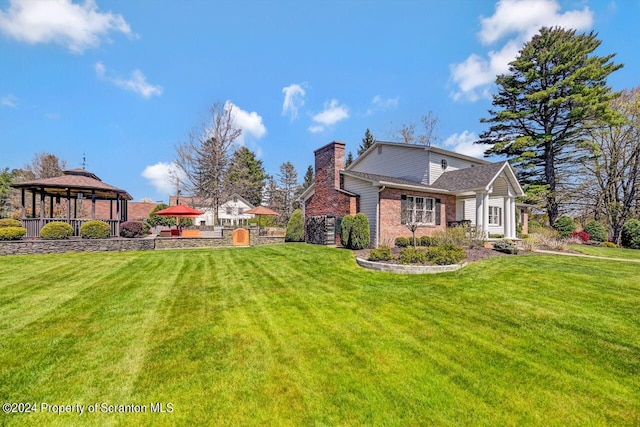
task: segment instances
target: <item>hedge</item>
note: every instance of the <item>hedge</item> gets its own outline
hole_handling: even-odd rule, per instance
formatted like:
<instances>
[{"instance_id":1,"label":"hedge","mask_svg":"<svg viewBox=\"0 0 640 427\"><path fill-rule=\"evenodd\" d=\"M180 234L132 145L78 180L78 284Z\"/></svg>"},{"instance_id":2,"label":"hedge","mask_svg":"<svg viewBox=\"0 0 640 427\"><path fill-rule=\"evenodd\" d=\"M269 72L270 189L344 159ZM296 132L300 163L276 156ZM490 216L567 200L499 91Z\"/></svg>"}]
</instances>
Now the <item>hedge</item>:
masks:
<instances>
[{"instance_id":1,"label":"hedge","mask_svg":"<svg viewBox=\"0 0 640 427\"><path fill-rule=\"evenodd\" d=\"M25 236L27 231L26 228L20 227L6 226L8 227L0 227L0 240L20 240Z\"/></svg>"},{"instance_id":2,"label":"hedge","mask_svg":"<svg viewBox=\"0 0 640 427\"><path fill-rule=\"evenodd\" d=\"M348 215L342 218L341 227L341 244L347 248L356 250L363 249L369 245L370 241L370 235L369 222L367 216L362 213L358 213L356 216Z\"/></svg>"},{"instance_id":3,"label":"hedge","mask_svg":"<svg viewBox=\"0 0 640 427\"><path fill-rule=\"evenodd\" d=\"M103 221L97 220L92 220L82 224L80 228L80 234L82 238L89 239L104 239L109 237L111 233L109 224Z\"/></svg>"},{"instance_id":4,"label":"hedge","mask_svg":"<svg viewBox=\"0 0 640 427\"><path fill-rule=\"evenodd\" d=\"M22 227L22 225L20 221L15 219L9 218L2 218L4 219L0 219L0 228L13 227Z\"/></svg>"},{"instance_id":5,"label":"hedge","mask_svg":"<svg viewBox=\"0 0 640 427\"><path fill-rule=\"evenodd\" d=\"M44 239L51 239L55 240L60 239L67 239L73 236L73 229L71 225L65 222L50 222L43 227L40 231L40 237Z\"/></svg>"}]
</instances>

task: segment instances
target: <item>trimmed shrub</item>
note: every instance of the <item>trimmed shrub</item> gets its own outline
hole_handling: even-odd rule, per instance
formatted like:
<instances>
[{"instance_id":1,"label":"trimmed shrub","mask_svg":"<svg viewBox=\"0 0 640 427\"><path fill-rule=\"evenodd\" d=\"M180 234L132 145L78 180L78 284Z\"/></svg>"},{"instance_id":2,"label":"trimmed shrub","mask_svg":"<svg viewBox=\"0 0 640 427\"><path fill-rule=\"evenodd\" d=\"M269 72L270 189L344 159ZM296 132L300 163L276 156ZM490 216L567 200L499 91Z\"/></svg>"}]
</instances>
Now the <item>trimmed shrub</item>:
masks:
<instances>
[{"instance_id":1,"label":"trimmed shrub","mask_svg":"<svg viewBox=\"0 0 640 427\"><path fill-rule=\"evenodd\" d=\"M630 220L623 225L621 236L621 241L623 246L627 248L636 249L640 249L640 220Z\"/></svg>"},{"instance_id":2,"label":"trimmed shrub","mask_svg":"<svg viewBox=\"0 0 640 427\"><path fill-rule=\"evenodd\" d=\"M369 253L368 260L373 261L388 261L393 260L394 257L392 253L390 248L385 246L381 246L376 249L372 249Z\"/></svg>"},{"instance_id":3,"label":"trimmed shrub","mask_svg":"<svg viewBox=\"0 0 640 427\"><path fill-rule=\"evenodd\" d=\"M345 215L341 221L341 230L340 239L342 247L349 248L349 238L352 227L353 229L354 215Z\"/></svg>"},{"instance_id":4,"label":"trimmed shrub","mask_svg":"<svg viewBox=\"0 0 640 427\"><path fill-rule=\"evenodd\" d=\"M351 249L363 249L370 245L370 231L369 222L367 216L363 213L358 213L354 218L354 222L350 239L350 245Z\"/></svg>"},{"instance_id":5,"label":"trimmed shrub","mask_svg":"<svg viewBox=\"0 0 640 427\"><path fill-rule=\"evenodd\" d=\"M553 225L553 228L559 233L560 237L567 237L571 235L576 229L576 225L574 221L570 217L566 216L560 216Z\"/></svg>"},{"instance_id":6,"label":"trimmed shrub","mask_svg":"<svg viewBox=\"0 0 640 427\"><path fill-rule=\"evenodd\" d=\"M15 219L9 218L2 218L4 219L0 219L0 228L11 227L22 227L22 225L20 221Z\"/></svg>"},{"instance_id":7,"label":"trimmed shrub","mask_svg":"<svg viewBox=\"0 0 640 427\"><path fill-rule=\"evenodd\" d=\"M505 239L494 242L494 246L493 249L497 251L509 254L516 254L518 253L518 249L513 241L506 239Z\"/></svg>"},{"instance_id":8,"label":"trimmed shrub","mask_svg":"<svg viewBox=\"0 0 640 427\"><path fill-rule=\"evenodd\" d=\"M43 227L40 231L40 237L44 239L50 239L54 240L61 239L67 239L73 236L73 229L71 225L65 222L50 222Z\"/></svg>"},{"instance_id":9,"label":"trimmed shrub","mask_svg":"<svg viewBox=\"0 0 640 427\"><path fill-rule=\"evenodd\" d=\"M586 243L589 242L590 238L590 236L587 232L583 231L576 231L571 234L571 237L579 239L582 243Z\"/></svg>"},{"instance_id":10,"label":"trimmed shrub","mask_svg":"<svg viewBox=\"0 0 640 427\"><path fill-rule=\"evenodd\" d=\"M584 227L584 231L588 234L591 240L598 242L603 242L607 241L608 233L604 225L597 221L591 221Z\"/></svg>"},{"instance_id":11,"label":"trimmed shrub","mask_svg":"<svg viewBox=\"0 0 640 427\"><path fill-rule=\"evenodd\" d=\"M466 258L466 253L465 249L455 244L450 243L446 243L441 245L429 248L426 253L426 256L428 260L438 265L445 265L458 264Z\"/></svg>"},{"instance_id":12,"label":"trimmed shrub","mask_svg":"<svg viewBox=\"0 0 640 427\"><path fill-rule=\"evenodd\" d=\"M399 255L398 260L401 264L423 264L427 261L426 253L413 247L414 246L409 246L400 251Z\"/></svg>"},{"instance_id":13,"label":"trimmed shrub","mask_svg":"<svg viewBox=\"0 0 640 427\"><path fill-rule=\"evenodd\" d=\"M602 245L604 247L612 248L616 248L617 247L615 243L608 241L607 242L603 242Z\"/></svg>"},{"instance_id":14,"label":"trimmed shrub","mask_svg":"<svg viewBox=\"0 0 640 427\"><path fill-rule=\"evenodd\" d=\"M369 245L370 241L370 235L369 222L367 217L364 213L359 213L355 216L349 215L343 217L341 225L341 241L342 245L350 249L358 250L363 249Z\"/></svg>"},{"instance_id":15,"label":"trimmed shrub","mask_svg":"<svg viewBox=\"0 0 640 427\"><path fill-rule=\"evenodd\" d=\"M83 223L80 229L80 234L82 238L89 239L104 239L110 237L110 226L106 222L98 220L94 220Z\"/></svg>"},{"instance_id":16,"label":"trimmed shrub","mask_svg":"<svg viewBox=\"0 0 640 427\"><path fill-rule=\"evenodd\" d=\"M408 247L411 243L410 244L410 239L406 237L397 237L395 240L395 246L401 248Z\"/></svg>"},{"instance_id":17,"label":"trimmed shrub","mask_svg":"<svg viewBox=\"0 0 640 427\"><path fill-rule=\"evenodd\" d=\"M489 234L489 238L498 239L502 239L504 238L504 234Z\"/></svg>"},{"instance_id":18,"label":"trimmed shrub","mask_svg":"<svg viewBox=\"0 0 640 427\"><path fill-rule=\"evenodd\" d=\"M126 238L139 238L145 235L145 225L141 222L129 221L121 224L120 227L120 236Z\"/></svg>"},{"instance_id":19,"label":"trimmed shrub","mask_svg":"<svg viewBox=\"0 0 640 427\"><path fill-rule=\"evenodd\" d=\"M300 242L304 241L304 228L302 210L300 209L295 209L291 215L287 224L285 240L289 242Z\"/></svg>"},{"instance_id":20,"label":"trimmed shrub","mask_svg":"<svg viewBox=\"0 0 640 427\"><path fill-rule=\"evenodd\" d=\"M422 236L420 239L420 245L423 246L427 247L436 246L438 242L436 238L431 236Z\"/></svg>"},{"instance_id":21,"label":"trimmed shrub","mask_svg":"<svg viewBox=\"0 0 640 427\"><path fill-rule=\"evenodd\" d=\"M0 228L0 240L20 240L25 236L27 231L26 228L20 227L7 226Z\"/></svg>"}]
</instances>

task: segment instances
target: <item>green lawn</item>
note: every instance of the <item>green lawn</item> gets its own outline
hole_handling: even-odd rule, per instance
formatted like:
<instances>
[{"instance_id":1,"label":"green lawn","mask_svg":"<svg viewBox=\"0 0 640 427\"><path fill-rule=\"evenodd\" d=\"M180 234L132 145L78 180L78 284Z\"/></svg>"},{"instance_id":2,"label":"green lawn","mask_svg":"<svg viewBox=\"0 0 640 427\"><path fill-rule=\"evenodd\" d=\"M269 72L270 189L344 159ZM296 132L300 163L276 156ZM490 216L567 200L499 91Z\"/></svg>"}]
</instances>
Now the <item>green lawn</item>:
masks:
<instances>
[{"instance_id":1,"label":"green lawn","mask_svg":"<svg viewBox=\"0 0 640 427\"><path fill-rule=\"evenodd\" d=\"M456 272L441 275L409 276L370 272L357 267L349 251L299 244L252 248L0 257L0 394L2 402L36 402L39 413L0 415L0 425L418 425L638 425L640 420L640 264L546 255L496 257L472 264ZM93 403L109 405L141 405L148 413L134 414L86 413ZM40 411L40 403L85 405L84 414L57 415ZM151 402L170 403L171 413L149 413Z\"/></svg>"},{"instance_id":2,"label":"green lawn","mask_svg":"<svg viewBox=\"0 0 640 427\"><path fill-rule=\"evenodd\" d=\"M570 245L571 249L584 254L588 255L612 258L627 259L640 261L640 250L617 248L610 248L598 246L586 245Z\"/></svg>"}]
</instances>

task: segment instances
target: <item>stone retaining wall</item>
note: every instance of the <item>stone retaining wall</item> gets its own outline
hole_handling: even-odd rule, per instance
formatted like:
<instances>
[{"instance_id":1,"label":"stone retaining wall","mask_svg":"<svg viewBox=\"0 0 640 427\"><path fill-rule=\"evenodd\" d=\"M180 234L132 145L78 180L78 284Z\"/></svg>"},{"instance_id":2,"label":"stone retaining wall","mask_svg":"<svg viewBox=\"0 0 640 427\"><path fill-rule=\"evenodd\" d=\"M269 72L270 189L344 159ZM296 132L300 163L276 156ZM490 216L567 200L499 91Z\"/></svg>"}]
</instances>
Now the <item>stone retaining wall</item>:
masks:
<instances>
[{"instance_id":1,"label":"stone retaining wall","mask_svg":"<svg viewBox=\"0 0 640 427\"><path fill-rule=\"evenodd\" d=\"M93 239L41 240L0 241L0 255L41 254L75 252L135 251L163 249L201 248L216 247L232 247L232 229L224 229L222 238L202 237L187 238L179 237L153 237L125 239L127 238ZM258 236L258 229L250 229L250 246L257 246L284 243L285 237L263 236Z\"/></svg>"},{"instance_id":2,"label":"stone retaining wall","mask_svg":"<svg viewBox=\"0 0 640 427\"><path fill-rule=\"evenodd\" d=\"M461 264L428 266L420 265L410 265L392 264L369 261L358 257L356 257L357 264L362 267L373 270L404 274L431 274L455 271L465 266L466 263Z\"/></svg>"},{"instance_id":3,"label":"stone retaining wall","mask_svg":"<svg viewBox=\"0 0 640 427\"><path fill-rule=\"evenodd\" d=\"M93 252L116 251L130 251L153 250L155 246L155 239L151 238L130 239L120 238L112 238L110 239L80 239L58 240L32 240L10 241L0 242L0 255L39 254L61 253L72 252Z\"/></svg>"}]
</instances>

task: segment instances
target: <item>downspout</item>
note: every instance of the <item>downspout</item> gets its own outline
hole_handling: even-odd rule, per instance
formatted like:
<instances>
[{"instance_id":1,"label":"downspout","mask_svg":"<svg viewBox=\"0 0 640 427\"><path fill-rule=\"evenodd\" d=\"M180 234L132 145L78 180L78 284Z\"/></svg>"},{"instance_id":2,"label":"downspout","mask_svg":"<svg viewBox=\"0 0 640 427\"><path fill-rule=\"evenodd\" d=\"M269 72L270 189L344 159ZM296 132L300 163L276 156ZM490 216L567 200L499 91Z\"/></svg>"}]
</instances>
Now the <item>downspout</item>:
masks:
<instances>
[{"instance_id":1,"label":"downspout","mask_svg":"<svg viewBox=\"0 0 640 427\"><path fill-rule=\"evenodd\" d=\"M384 185L378 190L377 195L378 193L378 199L376 207L377 212L376 213L376 249L379 245L380 235L380 193L384 190L386 189L386 185Z\"/></svg>"}]
</instances>

